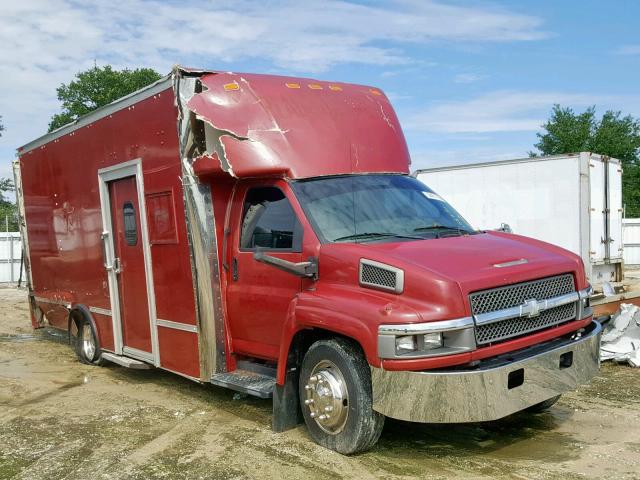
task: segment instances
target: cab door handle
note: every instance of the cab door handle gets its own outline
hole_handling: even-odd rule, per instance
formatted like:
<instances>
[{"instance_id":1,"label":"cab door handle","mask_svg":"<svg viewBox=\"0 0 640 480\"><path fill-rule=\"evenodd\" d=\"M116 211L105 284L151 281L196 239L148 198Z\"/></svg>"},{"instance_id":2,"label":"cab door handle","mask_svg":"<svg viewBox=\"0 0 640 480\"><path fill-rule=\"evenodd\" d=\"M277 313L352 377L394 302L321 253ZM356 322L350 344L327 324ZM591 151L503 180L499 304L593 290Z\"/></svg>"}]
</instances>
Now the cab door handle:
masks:
<instances>
[{"instance_id":1,"label":"cab door handle","mask_svg":"<svg viewBox=\"0 0 640 480\"><path fill-rule=\"evenodd\" d=\"M233 257L232 262L232 277L233 281L238 281L238 262L236 257Z\"/></svg>"}]
</instances>

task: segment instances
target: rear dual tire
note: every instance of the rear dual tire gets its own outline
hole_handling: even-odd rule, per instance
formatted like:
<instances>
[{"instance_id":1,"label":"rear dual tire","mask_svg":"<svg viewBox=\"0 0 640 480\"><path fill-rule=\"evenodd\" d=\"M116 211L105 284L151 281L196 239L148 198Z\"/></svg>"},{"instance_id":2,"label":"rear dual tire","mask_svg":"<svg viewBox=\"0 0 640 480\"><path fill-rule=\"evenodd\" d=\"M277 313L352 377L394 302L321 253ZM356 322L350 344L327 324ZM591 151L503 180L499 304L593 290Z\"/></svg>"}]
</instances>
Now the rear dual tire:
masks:
<instances>
[{"instance_id":1,"label":"rear dual tire","mask_svg":"<svg viewBox=\"0 0 640 480\"><path fill-rule=\"evenodd\" d=\"M95 330L91 323L83 317L77 323L78 331L76 337L76 343L75 348L76 354L80 362L91 365L100 366L104 365L104 360L102 356Z\"/></svg>"},{"instance_id":2,"label":"rear dual tire","mask_svg":"<svg viewBox=\"0 0 640 480\"><path fill-rule=\"evenodd\" d=\"M311 437L322 446L346 455L357 453L370 449L378 440L381 434L385 417L373 409L370 368L359 346L353 342L339 337L315 342L308 350L302 363L299 385L299 392L303 416Z\"/></svg>"}]
</instances>

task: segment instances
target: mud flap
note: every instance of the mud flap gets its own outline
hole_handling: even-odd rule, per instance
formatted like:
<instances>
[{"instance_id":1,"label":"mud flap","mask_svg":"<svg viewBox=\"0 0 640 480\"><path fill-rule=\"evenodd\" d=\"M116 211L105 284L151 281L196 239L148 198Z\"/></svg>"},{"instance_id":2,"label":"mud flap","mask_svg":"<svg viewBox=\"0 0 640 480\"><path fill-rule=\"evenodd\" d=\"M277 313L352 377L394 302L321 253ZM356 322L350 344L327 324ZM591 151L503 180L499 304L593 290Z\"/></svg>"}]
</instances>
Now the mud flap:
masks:
<instances>
[{"instance_id":1,"label":"mud flap","mask_svg":"<svg viewBox=\"0 0 640 480\"><path fill-rule=\"evenodd\" d=\"M277 433L286 431L294 428L299 424L303 423L298 392L298 383L299 371L296 367L288 370L285 376L285 385L280 385L276 384L273 393L273 407L272 430Z\"/></svg>"}]
</instances>

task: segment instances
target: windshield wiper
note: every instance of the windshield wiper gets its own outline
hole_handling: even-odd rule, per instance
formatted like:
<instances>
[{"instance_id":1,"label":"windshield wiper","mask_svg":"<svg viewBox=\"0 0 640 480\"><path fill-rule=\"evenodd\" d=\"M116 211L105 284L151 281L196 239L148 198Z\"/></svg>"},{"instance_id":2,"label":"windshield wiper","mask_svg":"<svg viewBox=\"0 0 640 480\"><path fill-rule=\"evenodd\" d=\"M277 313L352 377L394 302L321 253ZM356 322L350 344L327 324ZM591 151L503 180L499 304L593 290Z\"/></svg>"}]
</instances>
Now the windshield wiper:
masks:
<instances>
[{"instance_id":1,"label":"windshield wiper","mask_svg":"<svg viewBox=\"0 0 640 480\"><path fill-rule=\"evenodd\" d=\"M468 235L476 232L466 230L462 228L435 224L433 225L415 228L413 231L416 232L421 232L435 230L440 230L453 231L458 232L460 236L466 234Z\"/></svg>"},{"instance_id":2,"label":"windshield wiper","mask_svg":"<svg viewBox=\"0 0 640 480\"><path fill-rule=\"evenodd\" d=\"M424 240L424 238L419 236L413 236L394 233L388 232L365 232L361 233L358 233L337 238L332 241L336 241L361 239L384 237L392 237L421 240Z\"/></svg>"}]
</instances>

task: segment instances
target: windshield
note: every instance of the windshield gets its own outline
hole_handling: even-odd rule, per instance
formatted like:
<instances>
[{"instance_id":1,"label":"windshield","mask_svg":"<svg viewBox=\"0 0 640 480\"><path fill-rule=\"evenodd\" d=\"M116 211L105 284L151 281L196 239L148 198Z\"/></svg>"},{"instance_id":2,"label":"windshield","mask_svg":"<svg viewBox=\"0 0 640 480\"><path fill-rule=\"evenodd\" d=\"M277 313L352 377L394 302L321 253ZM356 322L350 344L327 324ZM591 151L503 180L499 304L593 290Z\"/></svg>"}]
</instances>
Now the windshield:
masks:
<instances>
[{"instance_id":1,"label":"windshield","mask_svg":"<svg viewBox=\"0 0 640 480\"><path fill-rule=\"evenodd\" d=\"M293 182L294 190L312 224L323 240L329 242L351 242L437 238L475 233L470 225L445 201L422 183L414 178L404 175L351 175L353 176L331 177Z\"/></svg>"}]
</instances>

